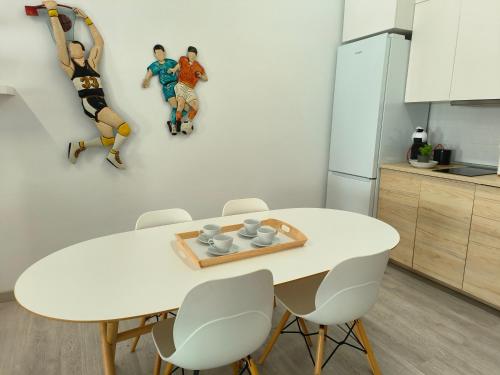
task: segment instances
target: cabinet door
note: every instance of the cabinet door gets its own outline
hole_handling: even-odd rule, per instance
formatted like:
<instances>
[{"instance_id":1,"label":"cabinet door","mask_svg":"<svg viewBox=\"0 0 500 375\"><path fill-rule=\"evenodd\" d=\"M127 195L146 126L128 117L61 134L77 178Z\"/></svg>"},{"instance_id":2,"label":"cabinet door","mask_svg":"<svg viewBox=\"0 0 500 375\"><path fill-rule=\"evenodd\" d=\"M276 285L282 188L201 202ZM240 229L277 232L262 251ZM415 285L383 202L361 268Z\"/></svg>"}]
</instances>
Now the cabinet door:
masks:
<instances>
[{"instance_id":1,"label":"cabinet door","mask_svg":"<svg viewBox=\"0 0 500 375\"><path fill-rule=\"evenodd\" d=\"M487 302L500 307L500 188L477 186L476 195L474 205L474 212L471 226L470 239L465 270L463 289Z\"/></svg>"},{"instance_id":2,"label":"cabinet door","mask_svg":"<svg viewBox=\"0 0 500 375\"><path fill-rule=\"evenodd\" d=\"M429 177L422 179L419 204L413 265L415 269L434 278L461 290L462 286L465 262L467 251L475 188L475 184L454 181L438 178Z\"/></svg>"},{"instance_id":3,"label":"cabinet door","mask_svg":"<svg viewBox=\"0 0 500 375\"><path fill-rule=\"evenodd\" d=\"M380 188L378 204L378 218L383 221L393 226L400 233L400 243L391 251L390 258L408 267L412 267L416 223L420 186L420 176L406 173L388 170L381 170Z\"/></svg>"},{"instance_id":4,"label":"cabinet door","mask_svg":"<svg viewBox=\"0 0 500 375\"><path fill-rule=\"evenodd\" d=\"M495 99L500 97L500 0L463 0L457 44L451 93L451 100Z\"/></svg>"},{"instance_id":5,"label":"cabinet door","mask_svg":"<svg viewBox=\"0 0 500 375\"><path fill-rule=\"evenodd\" d=\"M365 37L386 31L396 29L400 30L411 31L413 16L414 4L414 0L346 0L344 10L343 36L342 41L344 42Z\"/></svg>"},{"instance_id":6,"label":"cabinet door","mask_svg":"<svg viewBox=\"0 0 500 375\"><path fill-rule=\"evenodd\" d=\"M453 68L459 22L461 0L429 0L415 4L413 31L407 80L405 102L444 101L449 100L453 72Z\"/></svg>"},{"instance_id":7,"label":"cabinet door","mask_svg":"<svg viewBox=\"0 0 500 375\"><path fill-rule=\"evenodd\" d=\"M329 171L328 176L327 194L326 207L360 213L369 216L373 216L373 200L376 184L375 180L337 173Z\"/></svg>"}]
</instances>

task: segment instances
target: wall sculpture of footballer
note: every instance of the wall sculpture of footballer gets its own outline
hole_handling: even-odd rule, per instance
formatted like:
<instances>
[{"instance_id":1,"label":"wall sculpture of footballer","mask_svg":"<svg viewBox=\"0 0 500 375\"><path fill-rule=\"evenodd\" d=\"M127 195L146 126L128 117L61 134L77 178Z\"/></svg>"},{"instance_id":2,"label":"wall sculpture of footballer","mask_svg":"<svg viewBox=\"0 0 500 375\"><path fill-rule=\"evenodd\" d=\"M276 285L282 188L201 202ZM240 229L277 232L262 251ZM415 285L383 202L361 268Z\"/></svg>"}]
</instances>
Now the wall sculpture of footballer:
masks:
<instances>
[{"instance_id":1,"label":"wall sculpture of footballer","mask_svg":"<svg viewBox=\"0 0 500 375\"><path fill-rule=\"evenodd\" d=\"M197 49L192 46L188 47L187 55L180 58L178 62L168 58L165 49L162 45L158 44L152 48L157 61L149 65L142 86L145 88L149 87L151 78L157 75L161 84L164 97L171 107L170 120L166 122L172 135L179 133L190 134L193 130L193 121L199 109L199 104L197 96L194 90L198 80L207 81L208 78L203 67L197 60ZM183 120L187 113L187 121Z\"/></svg>"},{"instance_id":2,"label":"wall sculpture of footballer","mask_svg":"<svg viewBox=\"0 0 500 375\"><path fill-rule=\"evenodd\" d=\"M177 101L175 91L174 89L178 81L177 73L170 72L177 65L177 61L167 58L167 53L163 45L157 44L153 48L153 52L155 56L156 60L148 66L146 75L141 86L144 88L149 88L151 79L154 76L158 76L161 85L164 98L169 104L171 109L170 118L167 122L167 125L172 135L175 135L181 130L176 127L176 121ZM185 108L182 114L184 116L187 112L187 108Z\"/></svg>"},{"instance_id":3,"label":"wall sculpture of footballer","mask_svg":"<svg viewBox=\"0 0 500 375\"><path fill-rule=\"evenodd\" d=\"M197 96L194 90L198 80L207 81L208 79L204 68L197 60L198 51L195 47L189 46L187 50L187 55L180 58L177 65L173 68L169 69L171 73L179 72L178 81L174 89L177 100L176 123L177 127L185 134L190 134L193 129L193 121L199 109L199 104ZM186 104L189 105L190 109L188 113L188 121L183 123L182 122L182 112L184 109Z\"/></svg>"},{"instance_id":4,"label":"wall sculpture of footballer","mask_svg":"<svg viewBox=\"0 0 500 375\"><path fill-rule=\"evenodd\" d=\"M125 166L120 157L119 150L131 132L130 126L115 112L106 103L101 82L101 77L98 71L98 64L102 54L104 43L103 39L97 28L83 10L74 7L75 14L86 21L94 43L87 57L85 55L85 46L80 42L75 40L66 45L65 35L58 16L57 2L49 0L44 0L43 4L47 8L57 47L58 57L61 67L74 84L81 102L84 113L93 120L95 125L100 133L100 137L94 139L70 143L68 147L68 158L74 164L82 152L89 147L111 147L106 159L115 167L123 170Z\"/></svg>"}]
</instances>

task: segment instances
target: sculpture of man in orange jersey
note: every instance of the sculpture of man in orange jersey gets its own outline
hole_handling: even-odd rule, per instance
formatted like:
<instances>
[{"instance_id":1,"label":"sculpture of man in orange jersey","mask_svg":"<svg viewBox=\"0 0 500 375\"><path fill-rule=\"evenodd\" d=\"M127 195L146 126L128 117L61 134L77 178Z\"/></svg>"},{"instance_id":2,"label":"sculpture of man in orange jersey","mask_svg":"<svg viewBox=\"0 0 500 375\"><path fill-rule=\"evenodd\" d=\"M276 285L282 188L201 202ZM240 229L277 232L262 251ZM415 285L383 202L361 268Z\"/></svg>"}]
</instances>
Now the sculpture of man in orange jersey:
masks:
<instances>
[{"instance_id":1,"label":"sculpture of man in orange jersey","mask_svg":"<svg viewBox=\"0 0 500 375\"><path fill-rule=\"evenodd\" d=\"M207 81L208 79L203 67L197 60L197 49L191 45L187 50L187 56L182 56L179 60L178 64L173 68L169 69L169 73L174 73L179 72L178 78L178 82L174 88L177 100L176 124L177 128L185 134L191 133L193 129L193 120L199 109L198 99L194 90L198 80ZM182 112L187 102L190 108L188 115L188 121L182 124Z\"/></svg>"}]
</instances>

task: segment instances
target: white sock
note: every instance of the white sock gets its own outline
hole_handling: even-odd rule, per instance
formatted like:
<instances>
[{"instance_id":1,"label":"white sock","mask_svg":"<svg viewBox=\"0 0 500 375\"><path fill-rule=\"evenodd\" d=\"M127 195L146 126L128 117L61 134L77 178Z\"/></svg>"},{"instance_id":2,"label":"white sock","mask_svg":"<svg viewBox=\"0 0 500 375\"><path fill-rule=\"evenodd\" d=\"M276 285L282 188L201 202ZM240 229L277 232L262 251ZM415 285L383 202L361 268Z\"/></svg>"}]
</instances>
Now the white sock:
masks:
<instances>
[{"instance_id":1,"label":"white sock","mask_svg":"<svg viewBox=\"0 0 500 375\"><path fill-rule=\"evenodd\" d=\"M122 135L117 133L115 137L115 141L112 147L112 150L117 151L118 151L122 144L123 144L127 137L126 137Z\"/></svg>"},{"instance_id":2,"label":"white sock","mask_svg":"<svg viewBox=\"0 0 500 375\"><path fill-rule=\"evenodd\" d=\"M103 146L102 142L100 137L86 141L84 141L84 146L87 147L94 147Z\"/></svg>"}]
</instances>

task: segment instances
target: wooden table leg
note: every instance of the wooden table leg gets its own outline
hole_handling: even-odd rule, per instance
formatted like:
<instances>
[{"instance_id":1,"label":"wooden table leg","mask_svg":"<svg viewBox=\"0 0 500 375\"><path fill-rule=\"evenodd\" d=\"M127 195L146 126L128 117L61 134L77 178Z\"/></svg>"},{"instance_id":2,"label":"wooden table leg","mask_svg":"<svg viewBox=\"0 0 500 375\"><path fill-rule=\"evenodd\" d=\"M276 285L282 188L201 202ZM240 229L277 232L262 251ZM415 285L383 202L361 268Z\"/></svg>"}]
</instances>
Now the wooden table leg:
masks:
<instances>
[{"instance_id":1,"label":"wooden table leg","mask_svg":"<svg viewBox=\"0 0 500 375\"><path fill-rule=\"evenodd\" d=\"M104 374L107 375L115 375L115 370L114 353L112 347L113 347L108 341L108 322L100 322L100 334L101 348L103 360Z\"/></svg>"},{"instance_id":2,"label":"wooden table leg","mask_svg":"<svg viewBox=\"0 0 500 375\"><path fill-rule=\"evenodd\" d=\"M164 374L165 375L170 375L172 372L174 368L173 364L172 364L168 362L165 369Z\"/></svg>"},{"instance_id":3,"label":"wooden table leg","mask_svg":"<svg viewBox=\"0 0 500 375\"><path fill-rule=\"evenodd\" d=\"M153 375L160 375L162 363L162 359L159 354L157 354L155 360L155 362L153 371Z\"/></svg>"},{"instance_id":4,"label":"wooden table leg","mask_svg":"<svg viewBox=\"0 0 500 375\"><path fill-rule=\"evenodd\" d=\"M135 337L131 347L131 352L135 352L137 345L140 339L141 335L139 335ZM140 322L139 327L143 327L146 325L147 317L142 317L140 320Z\"/></svg>"},{"instance_id":5,"label":"wooden table leg","mask_svg":"<svg viewBox=\"0 0 500 375\"><path fill-rule=\"evenodd\" d=\"M113 359L113 362L115 357L117 339L119 322L118 321L114 321L112 322L108 322L107 325L107 341L108 343L111 347Z\"/></svg>"}]
</instances>

